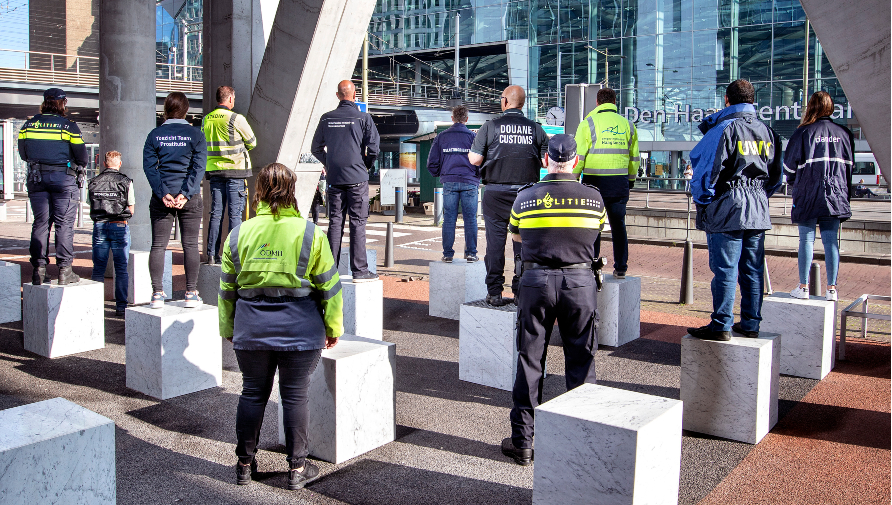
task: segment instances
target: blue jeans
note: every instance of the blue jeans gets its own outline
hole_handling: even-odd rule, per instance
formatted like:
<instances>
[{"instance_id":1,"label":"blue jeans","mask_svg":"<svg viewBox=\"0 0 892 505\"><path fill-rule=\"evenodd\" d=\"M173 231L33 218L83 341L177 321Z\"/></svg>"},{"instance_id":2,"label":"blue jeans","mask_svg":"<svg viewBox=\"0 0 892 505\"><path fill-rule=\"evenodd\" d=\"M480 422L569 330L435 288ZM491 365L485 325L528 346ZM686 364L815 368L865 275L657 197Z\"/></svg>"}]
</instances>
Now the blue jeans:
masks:
<instances>
[{"instance_id":1,"label":"blue jeans","mask_svg":"<svg viewBox=\"0 0 892 505\"><path fill-rule=\"evenodd\" d=\"M221 257L220 244L222 239L223 209L227 207L229 229L230 231L242 222L242 218L245 210L246 200L246 184L244 179L230 179L219 177L211 177L209 181L211 200L211 205L207 239L207 251L208 259L213 258L219 263Z\"/></svg>"},{"instance_id":2,"label":"blue jeans","mask_svg":"<svg viewBox=\"0 0 892 505\"><path fill-rule=\"evenodd\" d=\"M443 195L444 217L442 232L443 252L444 257L453 257L455 251L453 249L459 202L461 203L465 235L465 255L477 255L477 235L478 231L476 217L478 205L478 184L455 182L443 182Z\"/></svg>"},{"instance_id":3,"label":"blue jeans","mask_svg":"<svg viewBox=\"0 0 892 505\"><path fill-rule=\"evenodd\" d=\"M129 276L128 271L129 252L131 242L129 225L121 223L95 222L93 230L92 241L93 249L92 254L93 262L92 281L103 282L110 251L112 252L115 272L115 298L117 310L124 310L127 306Z\"/></svg>"},{"instance_id":4,"label":"blue jeans","mask_svg":"<svg viewBox=\"0 0 892 505\"><path fill-rule=\"evenodd\" d=\"M813 245L815 238L816 225L820 225L820 231L825 253L825 263L827 274L827 285L836 286L839 263L839 251L837 238L841 222L839 218L833 217L822 217L809 220L798 224L800 240L799 244L798 261L800 284L809 284L810 265L813 259ZM820 282L818 278L813 282Z\"/></svg>"},{"instance_id":5,"label":"blue jeans","mask_svg":"<svg viewBox=\"0 0 892 505\"><path fill-rule=\"evenodd\" d=\"M758 331L761 319L761 309L763 298L764 254L764 230L741 230L722 233L707 233L707 242L709 254L709 266L714 275L711 285L714 310L709 328L719 331L730 331L733 321L733 310L735 298L735 287L739 282L741 293L741 310L740 325L744 331Z\"/></svg>"}]
</instances>

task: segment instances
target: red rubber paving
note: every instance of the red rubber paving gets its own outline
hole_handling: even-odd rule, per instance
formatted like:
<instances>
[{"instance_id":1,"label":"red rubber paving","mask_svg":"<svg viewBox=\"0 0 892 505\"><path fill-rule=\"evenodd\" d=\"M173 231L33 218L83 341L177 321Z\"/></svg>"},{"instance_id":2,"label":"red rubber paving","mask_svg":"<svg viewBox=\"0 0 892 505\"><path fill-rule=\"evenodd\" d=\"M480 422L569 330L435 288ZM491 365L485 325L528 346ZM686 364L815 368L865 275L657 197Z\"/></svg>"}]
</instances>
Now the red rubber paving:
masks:
<instances>
[{"instance_id":1,"label":"red rubber paving","mask_svg":"<svg viewBox=\"0 0 892 505\"><path fill-rule=\"evenodd\" d=\"M847 341L847 361L838 363L838 367L813 388L803 399L700 504L878 504L889 505L890 498L890 345L854 339Z\"/></svg>"}]
</instances>

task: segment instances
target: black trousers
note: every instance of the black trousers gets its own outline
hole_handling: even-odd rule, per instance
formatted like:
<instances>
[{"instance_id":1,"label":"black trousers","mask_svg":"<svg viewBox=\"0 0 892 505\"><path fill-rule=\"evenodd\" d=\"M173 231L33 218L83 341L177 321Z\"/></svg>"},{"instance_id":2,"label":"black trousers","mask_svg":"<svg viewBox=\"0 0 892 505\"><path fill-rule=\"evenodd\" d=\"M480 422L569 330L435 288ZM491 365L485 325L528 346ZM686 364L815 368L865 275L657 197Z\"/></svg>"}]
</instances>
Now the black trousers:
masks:
<instances>
[{"instance_id":1,"label":"black trousers","mask_svg":"<svg viewBox=\"0 0 892 505\"><path fill-rule=\"evenodd\" d=\"M534 429L534 409L542 402L543 377L547 348L555 321L559 324L565 358L565 376L567 389L571 390L585 383L595 383L594 353L597 348L597 295L593 273L587 269L535 269L525 271L520 282L517 337L518 359L517 373L513 390L513 407L510 413L513 444L520 448L532 448Z\"/></svg>"},{"instance_id":2,"label":"black trousers","mask_svg":"<svg viewBox=\"0 0 892 505\"><path fill-rule=\"evenodd\" d=\"M623 197L615 198L605 197L603 199L610 228L613 247L614 269L620 272L626 272L628 269L628 259L629 253L628 240L628 236L625 223L626 209L629 197ZM598 234L594 247L595 258L600 257L601 243L602 234Z\"/></svg>"},{"instance_id":3,"label":"black trousers","mask_svg":"<svg viewBox=\"0 0 892 505\"><path fill-rule=\"evenodd\" d=\"M150 200L149 211L152 230L152 243L149 258L149 268L153 292L163 292L164 256L169 243L174 219L179 221L181 241L183 251L187 291L196 291L200 264L199 235L203 212L203 205L201 195L196 194L180 209L166 207L160 199L153 195ZM169 297L172 293L166 293Z\"/></svg>"},{"instance_id":4,"label":"black trousers","mask_svg":"<svg viewBox=\"0 0 892 505\"><path fill-rule=\"evenodd\" d=\"M329 225L327 234L336 266L339 262L344 226L344 218L345 214L349 215L351 271L354 275L368 272L368 265L366 251L366 235L365 231L369 208L368 195L368 181L352 185L328 186L327 193L329 201Z\"/></svg>"},{"instance_id":5,"label":"black trousers","mask_svg":"<svg viewBox=\"0 0 892 505\"><path fill-rule=\"evenodd\" d=\"M75 177L61 171L41 171L41 182L26 182L33 215L33 220L30 244L30 263L35 267L49 264L49 244L50 226L55 226L55 244L56 262L60 267L71 265L73 258L73 229L79 203L79 192Z\"/></svg>"},{"instance_id":6,"label":"black trousers","mask_svg":"<svg viewBox=\"0 0 892 505\"><path fill-rule=\"evenodd\" d=\"M505 261L505 245L508 233L507 229L513 204L521 185L513 186L487 185L484 190L482 201L482 212L485 222L486 250L484 260L487 274L485 279L488 295L499 295L503 292ZM521 243L512 240L515 262L521 253ZM511 286L513 293L517 294L519 277L513 274Z\"/></svg>"},{"instance_id":7,"label":"black trousers","mask_svg":"<svg viewBox=\"0 0 892 505\"><path fill-rule=\"evenodd\" d=\"M243 387L237 408L236 421L237 447L236 454L241 462L246 464L252 461L256 453L266 405L272 390L275 375L277 368L279 372L280 399L283 409L283 420L286 443L286 456L291 468L301 468L308 453L308 389L311 376L321 356L321 350L295 351L256 351L235 349L235 353L243 378Z\"/></svg>"}]
</instances>

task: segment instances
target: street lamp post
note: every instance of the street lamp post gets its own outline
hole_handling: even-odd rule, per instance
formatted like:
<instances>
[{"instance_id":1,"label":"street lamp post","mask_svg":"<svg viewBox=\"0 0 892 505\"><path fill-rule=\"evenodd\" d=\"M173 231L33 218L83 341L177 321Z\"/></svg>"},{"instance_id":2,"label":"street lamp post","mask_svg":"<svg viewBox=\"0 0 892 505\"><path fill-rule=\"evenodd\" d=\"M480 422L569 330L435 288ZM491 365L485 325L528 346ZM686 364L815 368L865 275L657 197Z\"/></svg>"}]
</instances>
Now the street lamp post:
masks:
<instances>
[{"instance_id":1,"label":"street lamp post","mask_svg":"<svg viewBox=\"0 0 892 505\"><path fill-rule=\"evenodd\" d=\"M599 53L603 54L605 57L605 74L604 85L609 88L609 55L610 57L609 48L601 50L591 46L592 45L586 45L585 47ZM614 56L617 56L621 59L625 59L627 56L614 54Z\"/></svg>"}]
</instances>

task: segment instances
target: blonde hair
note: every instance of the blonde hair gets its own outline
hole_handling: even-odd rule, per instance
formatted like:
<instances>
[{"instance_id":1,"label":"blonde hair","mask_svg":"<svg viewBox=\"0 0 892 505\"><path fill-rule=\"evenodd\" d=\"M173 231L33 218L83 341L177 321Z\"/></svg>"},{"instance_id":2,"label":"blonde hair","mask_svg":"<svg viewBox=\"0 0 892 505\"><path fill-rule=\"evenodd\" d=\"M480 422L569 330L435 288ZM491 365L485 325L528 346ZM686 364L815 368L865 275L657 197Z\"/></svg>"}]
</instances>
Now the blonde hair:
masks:
<instances>
[{"instance_id":1,"label":"blonde hair","mask_svg":"<svg viewBox=\"0 0 892 505\"><path fill-rule=\"evenodd\" d=\"M120 163L122 156L120 152L116 151L109 151L105 153L105 163L107 167L113 160L117 160Z\"/></svg>"},{"instance_id":2,"label":"blonde hair","mask_svg":"<svg viewBox=\"0 0 892 505\"><path fill-rule=\"evenodd\" d=\"M818 91L812 95L808 102L807 107L800 123L799 127L806 126L814 123L818 118L832 115L834 111L834 104L832 99L828 93L824 91Z\"/></svg>"}]
</instances>

